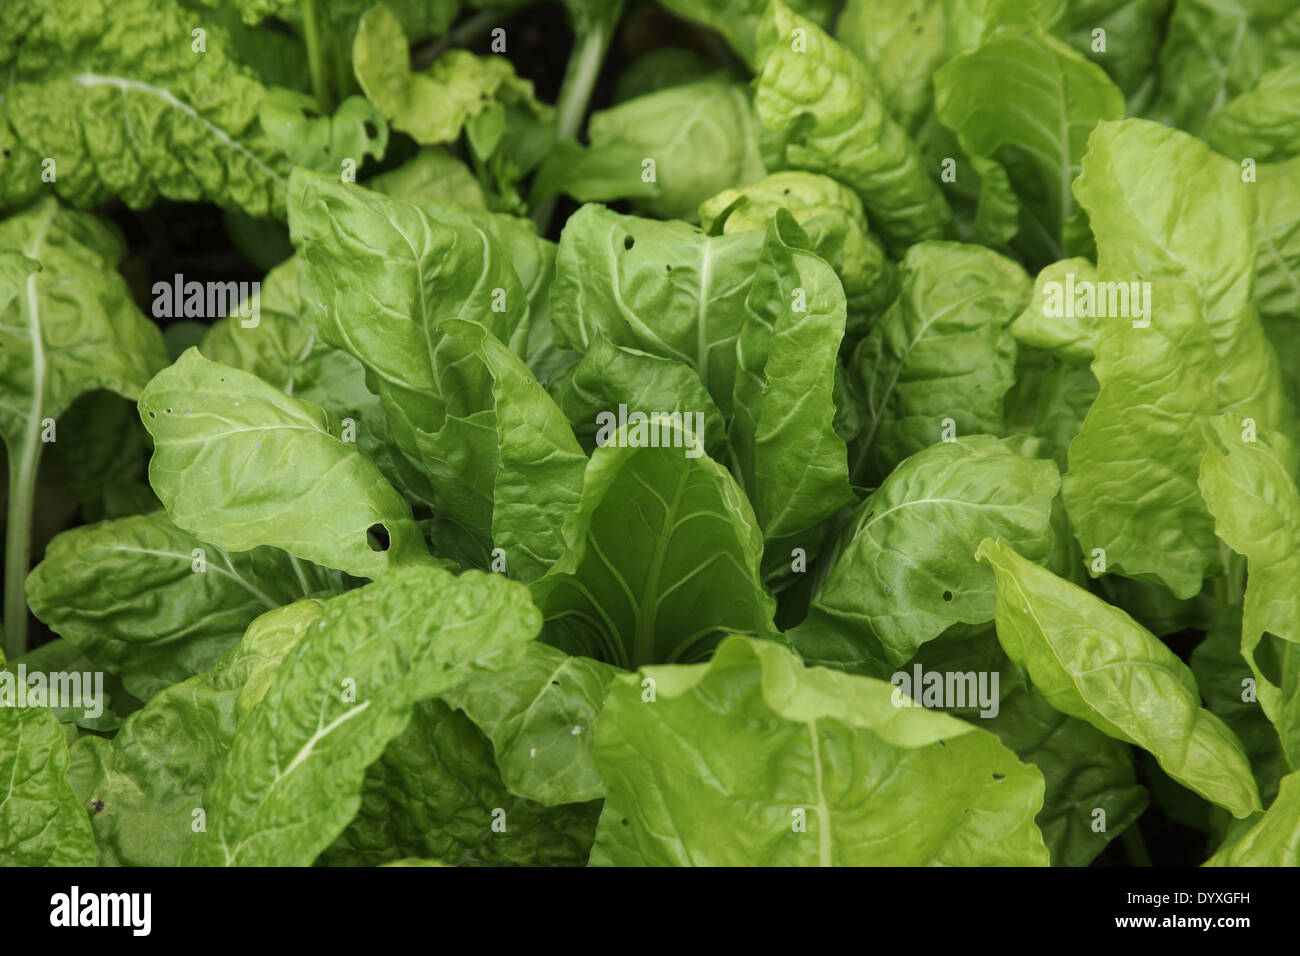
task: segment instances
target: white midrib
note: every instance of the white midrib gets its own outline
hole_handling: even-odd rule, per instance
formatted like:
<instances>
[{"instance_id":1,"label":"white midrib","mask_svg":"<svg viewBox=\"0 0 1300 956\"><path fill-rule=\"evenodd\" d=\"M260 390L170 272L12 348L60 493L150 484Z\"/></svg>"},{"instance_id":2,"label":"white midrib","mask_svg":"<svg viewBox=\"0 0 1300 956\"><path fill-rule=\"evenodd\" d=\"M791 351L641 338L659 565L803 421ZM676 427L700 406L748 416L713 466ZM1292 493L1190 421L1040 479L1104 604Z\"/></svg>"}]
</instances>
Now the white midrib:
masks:
<instances>
[{"instance_id":1,"label":"white midrib","mask_svg":"<svg viewBox=\"0 0 1300 956\"><path fill-rule=\"evenodd\" d=\"M819 865L826 867L832 866L830 817L830 813L824 792L823 773L820 755L820 747L816 719L807 722L811 743L818 815Z\"/></svg>"},{"instance_id":2,"label":"white midrib","mask_svg":"<svg viewBox=\"0 0 1300 956\"><path fill-rule=\"evenodd\" d=\"M371 701L367 700L343 713L328 724L317 729L286 768L279 776L281 778L289 776L294 770L310 756L316 744L331 733L342 724L363 712L370 706Z\"/></svg>"},{"instance_id":3,"label":"white midrib","mask_svg":"<svg viewBox=\"0 0 1300 956\"><path fill-rule=\"evenodd\" d=\"M283 178L268 166L245 146L222 129L208 120L165 88L124 77L110 76L87 72L75 75L73 80L85 88L105 86L113 87L124 93L133 92L155 97L199 123L210 133L234 151L247 158L269 177L283 184Z\"/></svg>"}]
</instances>

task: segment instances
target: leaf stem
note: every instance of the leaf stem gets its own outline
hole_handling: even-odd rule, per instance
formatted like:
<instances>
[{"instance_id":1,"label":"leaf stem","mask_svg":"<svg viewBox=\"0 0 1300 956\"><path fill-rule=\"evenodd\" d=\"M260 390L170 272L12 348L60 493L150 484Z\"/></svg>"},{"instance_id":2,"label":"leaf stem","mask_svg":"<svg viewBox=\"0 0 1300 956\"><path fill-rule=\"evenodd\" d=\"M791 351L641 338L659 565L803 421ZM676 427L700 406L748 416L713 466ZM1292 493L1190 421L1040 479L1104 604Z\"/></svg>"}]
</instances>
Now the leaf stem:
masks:
<instances>
[{"instance_id":1,"label":"leaf stem","mask_svg":"<svg viewBox=\"0 0 1300 956\"><path fill-rule=\"evenodd\" d=\"M499 7L485 8L451 29L442 38L413 50L411 56L411 70L418 72L428 67L446 50L453 47L461 47L473 42L482 34L500 23L506 11Z\"/></svg>"},{"instance_id":2,"label":"leaf stem","mask_svg":"<svg viewBox=\"0 0 1300 956\"><path fill-rule=\"evenodd\" d=\"M30 558L30 540L38 464L42 448L38 433L30 429L22 447L10 459L6 536L5 544L4 627L5 655L10 661L23 655L27 648L27 611L25 584Z\"/></svg>"},{"instance_id":3,"label":"leaf stem","mask_svg":"<svg viewBox=\"0 0 1300 956\"><path fill-rule=\"evenodd\" d=\"M577 34L556 106L556 142L576 138L584 117L612 35L612 30L592 29ZM558 197L552 194L542 199L532 211L531 216L541 236L546 237Z\"/></svg>"},{"instance_id":4,"label":"leaf stem","mask_svg":"<svg viewBox=\"0 0 1300 956\"><path fill-rule=\"evenodd\" d=\"M313 93L321 110L327 113L333 111L328 87L325 77L324 62L316 13L316 0L302 0L301 8L303 20L304 36Z\"/></svg>"},{"instance_id":5,"label":"leaf stem","mask_svg":"<svg viewBox=\"0 0 1300 956\"><path fill-rule=\"evenodd\" d=\"M1134 866L1143 867L1151 867L1153 864L1137 824L1136 821L1121 833L1121 841L1130 861Z\"/></svg>"}]
</instances>

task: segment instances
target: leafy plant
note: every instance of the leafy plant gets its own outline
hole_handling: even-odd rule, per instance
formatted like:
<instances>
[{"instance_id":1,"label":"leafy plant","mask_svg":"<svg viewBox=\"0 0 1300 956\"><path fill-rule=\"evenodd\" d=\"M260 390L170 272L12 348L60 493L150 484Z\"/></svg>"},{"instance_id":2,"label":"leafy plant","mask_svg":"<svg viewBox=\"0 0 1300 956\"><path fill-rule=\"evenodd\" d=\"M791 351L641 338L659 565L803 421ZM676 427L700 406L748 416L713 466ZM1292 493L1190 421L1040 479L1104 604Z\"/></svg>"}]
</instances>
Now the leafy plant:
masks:
<instances>
[{"instance_id":1,"label":"leafy plant","mask_svg":"<svg viewBox=\"0 0 1300 956\"><path fill-rule=\"evenodd\" d=\"M11 0L0 6L0 430L6 454L3 652L0 656L0 863L24 865L1058 865L1114 864L1300 865L1300 135L1300 15L1288 5L1237 1L566 0L561 7L475 0Z\"/></svg>"}]
</instances>

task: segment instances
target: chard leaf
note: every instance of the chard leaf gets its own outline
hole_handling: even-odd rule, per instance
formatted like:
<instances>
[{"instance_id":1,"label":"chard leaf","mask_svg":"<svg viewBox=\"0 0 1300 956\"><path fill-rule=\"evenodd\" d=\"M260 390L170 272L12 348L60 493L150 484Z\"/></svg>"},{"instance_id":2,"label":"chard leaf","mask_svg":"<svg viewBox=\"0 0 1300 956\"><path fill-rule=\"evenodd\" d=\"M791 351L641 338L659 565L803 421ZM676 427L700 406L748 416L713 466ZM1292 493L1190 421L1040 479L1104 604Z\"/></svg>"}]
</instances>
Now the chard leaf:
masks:
<instances>
[{"instance_id":1,"label":"chard leaf","mask_svg":"<svg viewBox=\"0 0 1300 956\"><path fill-rule=\"evenodd\" d=\"M708 78L658 91L592 114L588 126L592 152L617 149L633 162L629 170L636 182L641 182L644 158L654 159L656 192L652 197L636 198L633 204L639 209L658 218L696 220L699 204L725 187L742 187L762 178L766 172L759 149L757 124L746 88L726 78Z\"/></svg>"},{"instance_id":2,"label":"chard leaf","mask_svg":"<svg viewBox=\"0 0 1300 956\"><path fill-rule=\"evenodd\" d=\"M401 21L382 3L376 3L359 20L353 46L353 67L358 81L369 100L398 128L422 144L433 145L457 140L467 120L481 112L494 99L525 107L544 117L550 112L533 98L531 82L517 77L509 60L502 57L478 57L462 49L445 50L426 72L411 72L408 45Z\"/></svg>"},{"instance_id":3,"label":"chard leaf","mask_svg":"<svg viewBox=\"0 0 1300 956\"><path fill-rule=\"evenodd\" d=\"M85 866L94 863L95 842L87 820L68 781L68 746L59 723L47 707L15 706L12 700L0 707L0 793L0 866ZM4 670L5 658L0 653L0 681L7 685L4 696L12 697L16 675Z\"/></svg>"},{"instance_id":4,"label":"chard leaf","mask_svg":"<svg viewBox=\"0 0 1300 956\"><path fill-rule=\"evenodd\" d=\"M306 600L266 613L252 622L239 645L227 652L210 673L195 676L166 688L130 717L113 739L86 735L72 746L69 779L94 831L100 866L175 866L194 835L195 811L202 807L203 793L222 767L239 723L265 692L284 657L322 615L322 601Z\"/></svg>"},{"instance_id":5,"label":"chard leaf","mask_svg":"<svg viewBox=\"0 0 1300 956\"><path fill-rule=\"evenodd\" d=\"M1074 313L1078 295L1070 296L1067 292L1098 281L1096 267L1087 259L1077 257L1058 261L1043 268L1035 278L1033 294L1029 304L1010 326L1017 341L1051 353L1070 362L1090 363L1095 356L1096 320L1090 316L1079 316Z\"/></svg>"},{"instance_id":6,"label":"chard leaf","mask_svg":"<svg viewBox=\"0 0 1300 956\"><path fill-rule=\"evenodd\" d=\"M765 0L665 0L663 6L682 17L693 20L719 31L734 50L752 66L757 54L755 35L767 5ZM836 5L833 0L792 0L790 7L821 26L826 27L834 15Z\"/></svg>"},{"instance_id":7,"label":"chard leaf","mask_svg":"<svg viewBox=\"0 0 1300 956\"><path fill-rule=\"evenodd\" d=\"M1258 790L1240 741L1220 719L1200 706L1200 695L1193 674L1172 651L1123 612L1021 557L1008 544L990 538L981 543L975 555L992 566L997 575L997 637L1010 658L1027 671L1031 681L1055 709L1087 722L1109 736L1147 749L1173 779L1240 818L1260 809Z\"/></svg>"},{"instance_id":8,"label":"chard leaf","mask_svg":"<svg viewBox=\"0 0 1300 956\"><path fill-rule=\"evenodd\" d=\"M830 556L827 574L813 597L808 621L791 635L804 659L882 677L880 652L893 664L905 663L922 646L956 623L983 624L994 618L995 576L971 557L978 542L993 534L1013 541L1034 560L1046 560L1052 548L1051 508L1060 483L1052 462L1023 457L990 436L974 436L938 444L905 460L853 514Z\"/></svg>"},{"instance_id":9,"label":"chard leaf","mask_svg":"<svg viewBox=\"0 0 1300 956\"><path fill-rule=\"evenodd\" d=\"M367 769L358 814L319 860L324 865L379 865L407 856L441 860L451 865L586 865L600 807L587 804L549 808L511 795L493 761L491 745L465 715L436 700L417 704L406 730L389 742L380 758Z\"/></svg>"},{"instance_id":10,"label":"chard leaf","mask_svg":"<svg viewBox=\"0 0 1300 956\"><path fill-rule=\"evenodd\" d=\"M769 226L745 304L746 317L736 346L735 417L731 433L736 473L747 493L764 533L767 564L786 564L797 548L808 554L819 550L825 531L817 526L855 499L849 486L846 447L834 428L834 378L836 357L845 329L846 309L843 291L832 268L805 248L808 240L788 213L780 211Z\"/></svg>"},{"instance_id":11,"label":"chard leaf","mask_svg":"<svg viewBox=\"0 0 1300 956\"><path fill-rule=\"evenodd\" d=\"M731 416L736 368L736 343L746 319L744 306L765 234L754 231L715 238L681 222L664 222L621 215L596 205L585 205L569 218L562 233L551 294L551 317L560 341L584 354L600 335L613 345L640 350L685 364L696 372L723 414Z\"/></svg>"},{"instance_id":12,"label":"chard leaf","mask_svg":"<svg viewBox=\"0 0 1300 956\"><path fill-rule=\"evenodd\" d=\"M923 673L921 690L914 681L912 696L924 702L925 679L932 673L976 679L976 684L953 684L965 698L965 706L946 706L944 710L994 734L1026 764L1032 764L1042 772L1045 783L1043 806L1035 817L1054 866L1087 866L1149 806L1146 790L1137 784L1132 748L1103 734L1087 723L1054 709L1004 654L991 627L983 627L967 638L949 636L927 644L899 673L914 677L918 663ZM984 697L973 701L970 688L978 694L979 681L997 679L997 702L986 707ZM1096 830L1097 810L1104 811L1104 829Z\"/></svg>"},{"instance_id":13,"label":"chard leaf","mask_svg":"<svg viewBox=\"0 0 1300 956\"><path fill-rule=\"evenodd\" d=\"M137 310L125 281L115 270L125 251L120 235L95 217L63 208L47 196L23 211L0 222L0 249L9 253L0 259L0 317L0 434L8 453L8 496L5 550L5 646L11 657L20 655L26 646L27 619L22 594L23 581L28 571L38 468L45 445L58 434L49 426L83 393L102 388L134 400L156 370L167 364L161 333Z\"/></svg>"},{"instance_id":14,"label":"chard leaf","mask_svg":"<svg viewBox=\"0 0 1300 956\"><path fill-rule=\"evenodd\" d=\"M1097 125L1075 191L1091 219L1098 246L1098 278L1104 283L1150 283L1146 317L1112 315L1098 320L1093 369L1101 391L1071 446L1062 494L1083 553L1103 548L1108 570L1164 585L1182 599L1199 592L1203 577L1218 567L1218 549L1210 519L1195 483L1204 442L1199 425L1204 417L1226 411L1256 419L1262 427L1280 429L1290 416L1275 356L1252 306L1253 245L1246 241L1224 248L1212 238L1224 234L1249 236L1252 224L1251 194L1242 188L1238 167L1187 135L1140 119Z\"/></svg>"},{"instance_id":15,"label":"chard leaf","mask_svg":"<svg viewBox=\"0 0 1300 956\"><path fill-rule=\"evenodd\" d=\"M779 168L804 169L834 177L855 190L891 249L898 252L918 240L942 237L951 215L940 189L924 169L921 153L887 111L884 97L866 67L815 24L778 0L771 0L758 29L755 106L759 119L773 139Z\"/></svg>"},{"instance_id":16,"label":"chard leaf","mask_svg":"<svg viewBox=\"0 0 1300 956\"><path fill-rule=\"evenodd\" d=\"M704 445L707 452L716 456L724 448L726 427L723 416L695 372L685 364L633 348L613 345L598 330L581 358L552 385L551 393L587 450L593 448L601 420L599 416L623 405L632 410L652 409L668 414L704 414Z\"/></svg>"},{"instance_id":17,"label":"chard leaf","mask_svg":"<svg viewBox=\"0 0 1300 956\"><path fill-rule=\"evenodd\" d=\"M1236 606L1224 610L1220 621L1208 630L1204 639L1192 652L1188 662L1196 678L1207 708L1221 718L1240 738L1251 762L1263 801L1268 804L1275 797L1279 780L1288 768L1277 730L1269 719L1260 703L1258 680L1242 653L1242 607Z\"/></svg>"},{"instance_id":18,"label":"chard leaf","mask_svg":"<svg viewBox=\"0 0 1300 956\"><path fill-rule=\"evenodd\" d=\"M1125 105L1122 93L1099 68L1044 32L1012 31L993 34L972 51L959 55L934 74L936 113L956 134L966 154L1005 166L1020 205L1019 235L1030 256L1041 261L1089 253L1092 243L1086 217L1069 192L1087 143L1088 135L1098 121L1122 119Z\"/></svg>"},{"instance_id":19,"label":"chard leaf","mask_svg":"<svg viewBox=\"0 0 1300 956\"><path fill-rule=\"evenodd\" d=\"M1300 595L1295 584L1300 578L1300 492L1280 453L1285 441L1280 435L1256 429L1235 415L1214 416L1206 426L1207 443L1199 474L1199 487L1215 523L1215 532L1235 551L1246 557L1248 574L1241 630L1241 652L1256 680L1259 703L1275 727L1289 766L1300 767ZM1266 672L1260 659L1262 650L1275 650L1281 659L1280 675L1272 667ZM1268 634L1281 639L1276 648L1260 647Z\"/></svg>"},{"instance_id":20,"label":"chard leaf","mask_svg":"<svg viewBox=\"0 0 1300 956\"><path fill-rule=\"evenodd\" d=\"M604 663L585 657L572 657L548 645L535 642L527 646L522 662L507 670L472 675L466 683L442 696L443 701L464 712L491 742L502 781L510 792L547 806L590 801L605 795L591 752L595 725L612 681L621 671Z\"/></svg>"},{"instance_id":21,"label":"chard leaf","mask_svg":"<svg viewBox=\"0 0 1300 956\"><path fill-rule=\"evenodd\" d=\"M1291 867L1300 866L1300 771L1295 771L1282 778L1277 797L1267 811L1262 814L1244 834L1221 847L1205 865L1213 867L1231 866L1235 867L1250 866Z\"/></svg>"},{"instance_id":22,"label":"chard leaf","mask_svg":"<svg viewBox=\"0 0 1300 956\"><path fill-rule=\"evenodd\" d=\"M661 447L632 446L637 427L630 425L615 432L609 444L596 449L586 469L580 505L564 521L565 552L547 574L533 585L533 595L547 622L545 639L565 651L625 667L651 662L690 661L706 655L727 632L771 634L774 603L763 589L759 573L763 537L748 501L725 469L703 455L691 457L686 435L676 424L660 430Z\"/></svg>"},{"instance_id":23,"label":"chard leaf","mask_svg":"<svg viewBox=\"0 0 1300 956\"><path fill-rule=\"evenodd\" d=\"M1040 772L1024 765L991 734L944 714L894 706L894 688L881 681L802 666L791 653L771 642L733 636L722 644L709 664L650 668L615 680L597 729L596 762L608 791L592 854L592 865L1047 865L1049 856L1032 817L1042 804L1043 784ZM642 679L654 680L654 700L645 702ZM944 779L941 789L921 782Z\"/></svg>"},{"instance_id":24,"label":"chard leaf","mask_svg":"<svg viewBox=\"0 0 1300 956\"><path fill-rule=\"evenodd\" d=\"M287 553L270 547L230 554L178 528L161 511L71 529L57 536L27 580L27 597L34 614L97 665L121 677L128 691L145 701L169 685L206 671L241 637L250 623L266 611L333 586L321 569L299 562Z\"/></svg>"},{"instance_id":25,"label":"chard leaf","mask_svg":"<svg viewBox=\"0 0 1300 956\"><path fill-rule=\"evenodd\" d=\"M10 42L0 46L0 66L6 78L0 127L0 141L7 147L0 163L0 208L22 205L47 186L45 159L54 160L53 190L69 204L90 208L117 197L133 208L146 207L161 197L183 201L208 200L259 216L282 214L289 160L258 122L258 112L268 89L241 63L227 33L214 23L207 25L204 52L193 51L195 17L182 6L141 0L86 4L76 0L9 4L0 17L0 32Z\"/></svg>"},{"instance_id":26,"label":"chard leaf","mask_svg":"<svg viewBox=\"0 0 1300 956\"><path fill-rule=\"evenodd\" d=\"M408 725L414 705L453 688L475 671L502 669L516 663L539 627L540 620L521 586L474 571L456 578L442 569L410 568L394 571L380 581L329 600L307 639L291 648L264 697L240 723L226 763L204 795L208 829L189 844L182 861L192 865L309 865L347 826L359 808L366 769Z\"/></svg>"},{"instance_id":27,"label":"chard leaf","mask_svg":"<svg viewBox=\"0 0 1300 956\"><path fill-rule=\"evenodd\" d=\"M895 268L885 256L879 240L869 232L867 219L860 200L854 192L829 177L801 171L776 172L744 188L724 190L700 205L701 226L711 234L729 235L754 229L765 229L780 208L790 213L808 237L808 249L831 265L841 282L847 302L846 332L854 342L862 336L869 320L892 300L897 291Z\"/></svg>"},{"instance_id":28,"label":"chard leaf","mask_svg":"<svg viewBox=\"0 0 1300 956\"><path fill-rule=\"evenodd\" d=\"M1201 134L1214 150L1233 159L1248 157L1261 164L1278 162L1300 156L1300 61L1295 61L1264 74L1251 89L1242 93L1209 118Z\"/></svg>"},{"instance_id":29,"label":"chard leaf","mask_svg":"<svg viewBox=\"0 0 1300 956\"><path fill-rule=\"evenodd\" d=\"M852 444L850 451L854 481L876 485L901 461L938 441L949 419L959 435L1003 433L1003 397L1014 381L1015 343L1008 325L1029 297L1029 279L1017 264L982 246L926 241L910 248L900 267L900 292L896 300L857 347L852 360L864 397L867 419L863 432Z\"/></svg>"},{"instance_id":30,"label":"chard leaf","mask_svg":"<svg viewBox=\"0 0 1300 956\"><path fill-rule=\"evenodd\" d=\"M1280 329L1288 330L1286 335L1275 338L1276 348L1290 359L1284 370L1294 376L1296 363L1286 347L1292 342L1290 332L1300 314L1300 155L1286 162L1261 166L1257 171L1259 194L1254 232L1258 252L1254 301L1264 319L1278 321Z\"/></svg>"},{"instance_id":31,"label":"chard leaf","mask_svg":"<svg viewBox=\"0 0 1300 956\"><path fill-rule=\"evenodd\" d=\"M202 358L196 349L190 349L173 365L158 374L140 396L141 417L156 442L149 478L175 524L219 548L237 552L271 544L295 556L359 576L375 577L397 566L429 561L420 530L411 517L410 507L356 447L337 438L338 426L319 406L290 397L252 374Z\"/></svg>"}]
</instances>

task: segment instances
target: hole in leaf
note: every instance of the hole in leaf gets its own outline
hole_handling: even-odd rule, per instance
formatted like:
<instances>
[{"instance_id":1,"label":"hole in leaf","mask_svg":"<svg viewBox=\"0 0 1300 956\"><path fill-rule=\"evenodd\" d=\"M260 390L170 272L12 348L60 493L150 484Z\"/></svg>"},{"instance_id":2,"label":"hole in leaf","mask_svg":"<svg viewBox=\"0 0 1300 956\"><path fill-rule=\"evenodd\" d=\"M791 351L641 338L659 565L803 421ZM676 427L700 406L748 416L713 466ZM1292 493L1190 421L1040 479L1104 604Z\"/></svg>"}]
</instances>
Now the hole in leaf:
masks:
<instances>
[{"instance_id":1,"label":"hole in leaf","mask_svg":"<svg viewBox=\"0 0 1300 956\"><path fill-rule=\"evenodd\" d=\"M156 413L152 411L149 412L149 417L152 418L156 418Z\"/></svg>"},{"instance_id":2,"label":"hole in leaf","mask_svg":"<svg viewBox=\"0 0 1300 956\"><path fill-rule=\"evenodd\" d=\"M554 680L550 683L554 686L559 686L559 682Z\"/></svg>"},{"instance_id":3,"label":"hole in leaf","mask_svg":"<svg viewBox=\"0 0 1300 956\"><path fill-rule=\"evenodd\" d=\"M1005 779L1005 775L997 773L993 773L991 778L995 781L1001 781Z\"/></svg>"},{"instance_id":4,"label":"hole in leaf","mask_svg":"<svg viewBox=\"0 0 1300 956\"><path fill-rule=\"evenodd\" d=\"M390 536L387 528L381 523L375 523L368 528L366 533L367 537L367 543L372 551L381 552L385 552L389 550L391 543Z\"/></svg>"},{"instance_id":5,"label":"hole in leaf","mask_svg":"<svg viewBox=\"0 0 1300 956\"><path fill-rule=\"evenodd\" d=\"M944 602L951 602L953 599L953 594L951 591L945 590L942 595Z\"/></svg>"},{"instance_id":6,"label":"hole in leaf","mask_svg":"<svg viewBox=\"0 0 1300 956\"><path fill-rule=\"evenodd\" d=\"M631 250L633 247L635 242L634 238L630 234L624 238L624 250Z\"/></svg>"},{"instance_id":7,"label":"hole in leaf","mask_svg":"<svg viewBox=\"0 0 1300 956\"><path fill-rule=\"evenodd\" d=\"M367 137L368 138L372 139L376 137L378 132L376 127L371 121L364 121L364 130Z\"/></svg>"},{"instance_id":8,"label":"hole in leaf","mask_svg":"<svg viewBox=\"0 0 1300 956\"><path fill-rule=\"evenodd\" d=\"M622 819L621 824L623 826L629 826L629 821L626 819Z\"/></svg>"},{"instance_id":9,"label":"hole in leaf","mask_svg":"<svg viewBox=\"0 0 1300 956\"><path fill-rule=\"evenodd\" d=\"M97 814L103 811L105 805L103 801L99 799L96 799L91 802L90 807L92 811L92 814Z\"/></svg>"}]
</instances>

